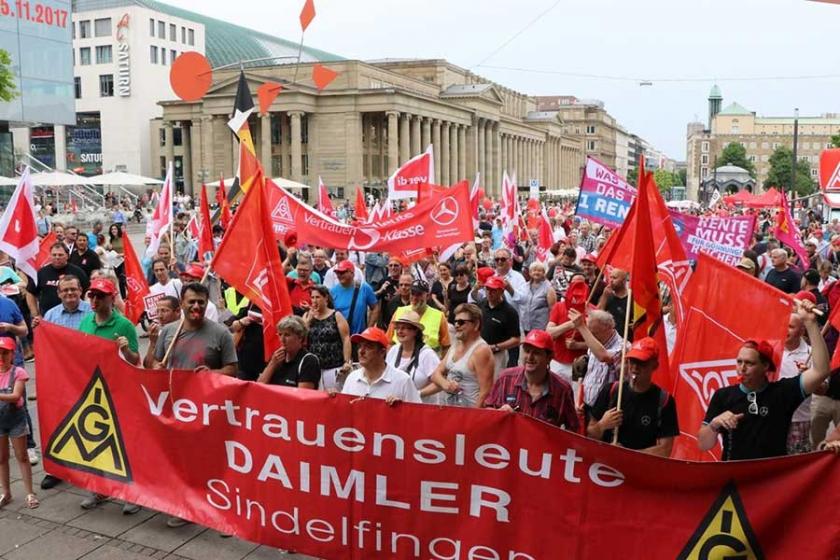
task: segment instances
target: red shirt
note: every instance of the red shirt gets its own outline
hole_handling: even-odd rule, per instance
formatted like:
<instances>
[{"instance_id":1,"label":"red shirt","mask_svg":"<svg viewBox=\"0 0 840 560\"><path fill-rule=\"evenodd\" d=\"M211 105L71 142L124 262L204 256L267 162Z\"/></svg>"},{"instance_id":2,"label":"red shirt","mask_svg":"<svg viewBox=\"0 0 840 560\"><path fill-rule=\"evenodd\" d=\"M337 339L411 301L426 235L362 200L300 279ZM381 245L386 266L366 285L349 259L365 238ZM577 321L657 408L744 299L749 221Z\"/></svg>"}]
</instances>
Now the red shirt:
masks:
<instances>
[{"instance_id":1,"label":"red shirt","mask_svg":"<svg viewBox=\"0 0 840 560\"><path fill-rule=\"evenodd\" d=\"M578 357L586 353L586 349L578 350L571 350L566 347L565 340L570 339L581 342L584 340L576 329L571 329L562 335L554 339L554 348L553 359L563 364L570 364ZM550 312L549 321L557 326L569 321L568 310L564 299L555 303Z\"/></svg>"},{"instance_id":2,"label":"red shirt","mask_svg":"<svg viewBox=\"0 0 840 560\"><path fill-rule=\"evenodd\" d=\"M573 401L573 391L569 383L555 374L549 373L542 394L534 401L527 389L527 381L523 366L503 370L495 382L485 403L485 407L492 408L498 408L507 404L524 414L576 433L579 429L579 421Z\"/></svg>"},{"instance_id":3,"label":"red shirt","mask_svg":"<svg viewBox=\"0 0 840 560\"><path fill-rule=\"evenodd\" d=\"M311 295L310 291L314 283L309 280L305 281L305 283L298 279L287 278L287 283L289 291L290 302L295 307L302 307L301 303L311 304Z\"/></svg>"}]
</instances>

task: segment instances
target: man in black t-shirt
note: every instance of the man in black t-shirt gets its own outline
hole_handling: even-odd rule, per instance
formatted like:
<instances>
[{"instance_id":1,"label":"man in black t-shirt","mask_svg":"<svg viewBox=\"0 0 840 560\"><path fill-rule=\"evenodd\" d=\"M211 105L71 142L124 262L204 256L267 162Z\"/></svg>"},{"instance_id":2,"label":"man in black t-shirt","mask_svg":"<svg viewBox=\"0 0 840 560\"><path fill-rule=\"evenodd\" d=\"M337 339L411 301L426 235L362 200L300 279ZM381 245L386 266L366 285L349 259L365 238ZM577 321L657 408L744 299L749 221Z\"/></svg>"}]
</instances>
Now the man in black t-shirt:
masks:
<instances>
[{"instance_id":1,"label":"man in black t-shirt","mask_svg":"<svg viewBox=\"0 0 840 560\"><path fill-rule=\"evenodd\" d=\"M97 253L89 249L87 235L82 235L77 237L72 251L69 257L70 263L79 267L84 270L86 274L90 277L92 272L101 268L101 262Z\"/></svg>"},{"instance_id":2,"label":"man in black t-shirt","mask_svg":"<svg viewBox=\"0 0 840 560\"><path fill-rule=\"evenodd\" d=\"M40 319L42 314L61 303L57 290L59 280L66 274L73 275L80 279L83 297L89 286L89 279L86 273L79 267L68 262L69 254L65 245L61 242L57 242L52 245L50 254L51 262L40 269L37 274L37 284L31 280L27 287L26 299L33 319Z\"/></svg>"},{"instance_id":3,"label":"man in black t-shirt","mask_svg":"<svg viewBox=\"0 0 840 560\"><path fill-rule=\"evenodd\" d=\"M755 459L785 455L787 438L793 414L801 402L821 385L829 375L829 355L817 322L813 303L809 301L800 301L797 312L805 324L812 346L812 366L796 377L769 382L768 373L776 370L771 344L765 341L746 341L739 351L736 361L740 384L719 389L713 395L708 407L706 415L698 434L698 445L701 451L708 451L718 443L718 435L722 436L723 460Z\"/></svg>"},{"instance_id":4,"label":"man in black t-shirt","mask_svg":"<svg viewBox=\"0 0 840 560\"><path fill-rule=\"evenodd\" d=\"M626 356L629 380L625 381L622 392L621 410L617 409L619 382L605 385L591 410L592 414L587 427L589 437L607 442L613 441L613 430L618 426L618 443L623 447L662 457L670 456L674 437L680 435L675 402L669 394L651 381L653 373L658 366L659 352L658 346L654 338L646 337L635 342Z\"/></svg>"},{"instance_id":5,"label":"man in black t-shirt","mask_svg":"<svg viewBox=\"0 0 840 560\"><path fill-rule=\"evenodd\" d=\"M319 360L315 355L305 351L303 347L308 334L308 330L302 318L295 316L288 316L281 320L277 328L281 341L281 348L275 351L259 378L257 382L270 384L310 389L317 389L320 380L321 372Z\"/></svg>"},{"instance_id":6,"label":"man in black t-shirt","mask_svg":"<svg viewBox=\"0 0 840 560\"><path fill-rule=\"evenodd\" d=\"M598 308L608 312L614 317L617 332L624 337L625 329L625 324L627 317L627 307L629 300L629 294L627 286L628 272L618 269L613 269L610 273L609 282L603 290L597 304ZM633 333L633 328L627 329L627 341L632 343Z\"/></svg>"},{"instance_id":7,"label":"man in black t-shirt","mask_svg":"<svg viewBox=\"0 0 840 560\"><path fill-rule=\"evenodd\" d=\"M800 275L788 266L788 253L783 249L773 249L770 253L771 260L773 268L770 269L766 277L765 282L788 294L795 294L800 290L801 282Z\"/></svg>"},{"instance_id":8,"label":"man in black t-shirt","mask_svg":"<svg viewBox=\"0 0 840 560\"><path fill-rule=\"evenodd\" d=\"M505 281L498 276L491 276L484 284L487 298L477 303L482 313L481 337L491 348L494 357L496 374L507 367L508 357L508 349L519 345L520 327L518 314L515 308L505 300L504 294L505 288Z\"/></svg>"}]
</instances>

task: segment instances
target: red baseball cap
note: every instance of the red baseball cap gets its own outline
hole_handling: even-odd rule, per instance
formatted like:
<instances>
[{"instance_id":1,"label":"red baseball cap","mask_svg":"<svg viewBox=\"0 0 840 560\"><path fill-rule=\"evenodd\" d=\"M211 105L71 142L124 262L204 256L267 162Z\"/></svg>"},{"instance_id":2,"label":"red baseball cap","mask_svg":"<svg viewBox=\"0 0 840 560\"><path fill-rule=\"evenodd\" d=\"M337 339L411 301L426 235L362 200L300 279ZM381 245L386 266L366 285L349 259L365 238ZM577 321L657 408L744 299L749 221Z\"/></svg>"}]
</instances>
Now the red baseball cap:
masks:
<instances>
[{"instance_id":1,"label":"red baseball cap","mask_svg":"<svg viewBox=\"0 0 840 560\"><path fill-rule=\"evenodd\" d=\"M626 355L627 359L634 359L645 362L654 359L658 359L659 353L658 343L652 337L645 337L634 342L630 350Z\"/></svg>"},{"instance_id":2,"label":"red baseball cap","mask_svg":"<svg viewBox=\"0 0 840 560\"><path fill-rule=\"evenodd\" d=\"M546 331L537 329L532 329L526 336L521 345L527 345L552 352L554 344L552 337Z\"/></svg>"},{"instance_id":3,"label":"red baseball cap","mask_svg":"<svg viewBox=\"0 0 840 560\"><path fill-rule=\"evenodd\" d=\"M89 292L94 291L107 294L112 296L116 294L116 289L114 285L110 280L103 278L97 278L90 283Z\"/></svg>"},{"instance_id":4,"label":"red baseball cap","mask_svg":"<svg viewBox=\"0 0 840 560\"><path fill-rule=\"evenodd\" d=\"M589 288L586 282L582 280L575 280L569 284L565 294L565 298L567 303L567 307L575 309L582 312L589 298Z\"/></svg>"},{"instance_id":5,"label":"red baseball cap","mask_svg":"<svg viewBox=\"0 0 840 560\"><path fill-rule=\"evenodd\" d=\"M284 244L287 248L296 247L298 239L295 231L290 230L285 233L284 238Z\"/></svg>"},{"instance_id":6,"label":"red baseball cap","mask_svg":"<svg viewBox=\"0 0 840 560\"><path fill-rule=\"evenodd\" d=\"M809 301L815 305L817 304L817 299L814 293L806 290L802 290L795 294L794 299L801 300L805 300Z\"/></svg>"},{"instance_id":7,"label":"red baseball cap","mask_svg":"<svg viewBox=\"0 0 840 560\"><path fill-rule=\"evenodd\" d=\"M362 332L351 336L351 343L359 343L363 341L367 341L377 343L386 348L389 346L389 341L385 332L377 327L369 327Z\"/></svg>"},{"instance_id":8,"label":"red baseball cap","mask_svg":"<svg viewBox=\"0 0 840 560\"><path fill-rule=\"evenodd\" d=\"M16 342L14 338L8 337L0 337L0 349L12 351L15 351L16 347Z\"/></svg>"},{"instance_id":9,"label":"red baseball cap","mask_svg":"<svg viewBox=\"0 0 840 560\"><path fill-rule=\"evenodd\" d=\"M355 267L353 263L349 260L345 260L340 262L335 265L334 269L336 273L350 271L354 271Z\"/></svg>"},{"instance_id":10,"label":"red baseball cap","mask_svg":"<svg viewBox=\"0 0 840 560\"><path fill-rule=\"evenodd\" d=\"M188 276L192 278L201 279L204 274L204 267L198 264L192 263L187 266L182 274Z\"/></svg>"},{"instance_id":11,"label":"red baseball cap","mask_svg":"<svg viewBox=\"0 0 840 560\"><path fill-rule=\"evenodd\" d=\"M774 353L772 345L768 341L764 340L759 341L753 340L746 340L741 347L747 347L756 350L759 354L768 364L768 371L776 371L776 365L774 361Z\"/></svg>"},{"instance_id":12,"label":"red baseball cap","mask_svg":"<svg viewBox=\"0 0 840 560\"><path fill-rule=\"evenodd\" d=\"M486 282L486 280L495 274L495 270L489 267L481 267L477 269L476 274L477 277L480 282Z\"/></svg>"},{"instance_id":13,"label":"red baseball cap","mask_svg":"<svg viewBox=\"0 0 840 560\"><path fill-rule=\"evenodd\" d=\"M597 264L597 256L591 253L589 253L580 258L580 261L583 262L585 261L590 262L594 264Z\"/></svg>"},{"instance_id":14,"label":"red baseball cap","mask_svg":"<svg viewBox=\"0 0 840 560\"><path fill-rule=\"evenodd\" d=\"M492 276L486 280L484 284L486 289L504 289L505 285L504 281L501 277L497 276Z\"/></svg>"}]
</instances>

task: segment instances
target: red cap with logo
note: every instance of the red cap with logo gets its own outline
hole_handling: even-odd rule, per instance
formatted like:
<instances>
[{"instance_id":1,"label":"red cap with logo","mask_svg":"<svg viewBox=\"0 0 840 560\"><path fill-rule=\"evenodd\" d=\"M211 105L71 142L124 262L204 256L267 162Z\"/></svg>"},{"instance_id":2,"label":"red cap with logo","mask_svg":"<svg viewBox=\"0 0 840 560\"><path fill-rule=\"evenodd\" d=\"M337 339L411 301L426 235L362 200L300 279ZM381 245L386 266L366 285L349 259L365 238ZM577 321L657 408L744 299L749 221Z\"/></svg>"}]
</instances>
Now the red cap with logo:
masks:
<instances>
[{"instance_id":1,"label":"red cap with logo","mask_svg":"<svg viewBox=\"0 0 840 560\"><path fill-rule=\"evenodd\" d=\"M772 346L768 341L764 340L759 341L753 340L748 340L743 343L742 348L747 347L753 349L758 352L761 357L768 363L768 371L776 371L776 365L774 359L774 351Z\"/></svg>"},{"instance_id":2,"label":"red cap with logo","mask_svg":"<svg viewBox=\"0 0 840 560\"><path fill-rule=\"evenodd\" d=\"M182 274L192 278L199 279L203 278L204 272L204 267L196 263L192 263L187 266Z\"/></svg>"},{"instance_id":3,"label":"red cap with logo","mask_svg":"<svg viewBox=\"0 0 840 560\"><path fill-rule=\"evenodd\" d=\"M537 329L532 329L526 336L522 343L523 345L527 345L552 352L554 344L552 337L546 331Z\"/></svg>"},{"instance_id":4,"label":"red cap with logo","mask_svg":"<svg viewBox=\"0 0 840 560\"><path fill-rule=\"evenodd\" d=\"M386 348L389 346L389 339L384 331L376 327L369 327L362 332L351 336L351 343L358 343L365 341L377 343Z\"/></svg>"},{"instance_id":5,"label":"red cap with logo","mask_svg":"<svg viewBox=\"0 0 840 560\"><path fill-rule=\"evenodd\" d=\"M334 269L336 273L351 271L355 270L354 264L349 260L345 260L340 262L335 265Z\"/></svg>"},{"instance_id":6,"label":"red cap with logo","mask_svg":"<svg viewBox=\"0 0 840 560\"><path fill-rule=\"evenodd\" d=\"M15 351L16 347L16 343L14 339L10 337L0 337L0 349L11 351Z\"/></svg>"},{"instance_id":7,"label":"red cap with logo","mask_svg":"<svg viewBox=\"0 0 840 560\"><path fill-rule=\"evenodd\" d=\"M565 295L566 303L568 308L574 309L582 313L584 312L586 304L589 298L589 288L586 282L582 280L575 280L568 285Z\"/></svg>"},{"instance_id":8,"label":"red cap with logo","mask_svg":"<svg viewBox=\"0 0 840 560\"><path fill-rule=\"evenodd\" d=\"M505 282L501 277L497 276L492 276L486 280L484 285L486 289L505 289Z\"/></svg>"},{"instance_id":9,"label":"red cap with logo","mask_svg":"<svg viewBox=\"0 0 840 560\"><path fill-rule=\"evenodd\" d=\"M589 253L580 258L581 263L582 262L589 262L595 264L597 263L597 256L591 253Z\"/></svg>"},{"instance_id":10,"label":"red cap with logo","mask_svg":"<svg viewBox=\"0 0 840 560\"><path fill-rule=\"evenodd\" d=\"M116 295L116 289L114 285L110 280L103 278L97 278L91 282L89 289L89 293L93 291L102 293L110 295Z\"/></svg>"},{"instance_id":11,"label":"red cap with logo","mask_svg":"<svg viewBox=\"0 0 840 560\"><path fill-rule=\"evenodd\" d=\"M635 359L644 362L654 359L658 359L659 351L657 342L652 337L645 337L634 342L630 350L626 355L627 359Z\"/></svg>"},{"instance_id":12,"label":"red cap with logo","mask_svg":"<svg viewBox=\"0 0 840 560\"><path fill-rule=\"evenodd\" d=\"M486 280L495 274L495 270L489 267L481 267L477 269L476 274L477 277L480 282L486 282Z\"/></svg>"}]
</instances>

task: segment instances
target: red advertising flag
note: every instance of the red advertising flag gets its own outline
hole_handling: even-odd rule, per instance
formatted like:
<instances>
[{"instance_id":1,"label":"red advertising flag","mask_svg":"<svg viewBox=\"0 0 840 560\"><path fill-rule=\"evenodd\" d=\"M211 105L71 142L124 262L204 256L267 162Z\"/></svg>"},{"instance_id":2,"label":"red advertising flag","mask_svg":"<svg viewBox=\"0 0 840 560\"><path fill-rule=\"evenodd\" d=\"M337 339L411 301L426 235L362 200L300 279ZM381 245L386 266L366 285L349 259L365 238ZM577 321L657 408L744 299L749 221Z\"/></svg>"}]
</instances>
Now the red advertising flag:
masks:
<instances>
[{"instance_id":1,"label":"red advertising flag","mask_svg":"<svg viewBox=\"0 0 840 560\"><path fill-rule=\"evenodd\" d=\"M37 377L37 394L50 405L37 407L45 470L73 485L185 519L243 539L320 558L383 560L418 558L545 560L572 557L578 560L720 558L730 550L744 559L835 559L840 548L834 496L840 495L840 460L826 452L762 460L704 464L668 460L593 441L526 416L497 411L403 403L393 407L376 398L329 397L325 392L259 384L213 374L142 370L123 362L111 341L44 322L36 331L36 368L51 375ZM173 460L173 451L196 460ZM96 431L86 429L92 417Z\"/></svg>"},{"instance_id":2,"label":"red advertising flag","mask_svg":"<svg viewBox=\"0 0 840 560\"><path fill-rule=\"evenodd\" d=\"M220 210L219 224L226 230L227 230L230 224L232 217L228 200L223 176L220 177L219 186L216 192L216 200Z\"/></svg>"},{"instance_id":3,"label":"red advertising flag","mask_svg":"<svg viewBox=\"0 0 840 560\"><path fill-rule=\"evenodd\" d=\"M198 216L198 227L199 231L198 240L198 254L201 261L205 262L211 259L211 256L214 251L214 244L212 234L211 222L206 185L202 183L202 188L200 196L200 206Z\"/></svg>"},{"instance_id":4,"label":"red advertising flag","mask_svg":"<svg viewBox=\"0 0 840 560\"><path fill-rule=\"evenodd\" d=\"M364 191L361 186L357 186L356 190L355 205L355 215L356 219L363 222L367 222L369 217L365 199Z\"/></svg>"},{"instance_id":5,"label":"red advertising flag","mask_svg":"<svg viewBox=\"0 0 840 560\"><path fill-rule=\"evenodd\" d=\"M435 183L434 168L434 157L432 147L430 144L424 152L412 158L399 167L388 180L388 199L397 200L417 197L418 193L427 186Z\"/></svg>"},{"instance_id":6,"label":"red advertising flag","mask_svg":"<svg viewBox=\"0 0 840 560\"><path fill-rule=\"evenodd\" d=\"M318 185L319 183L318 202L318 211L332 218L337 217L327 188L319 176Z\"/></svg>"},{"instance_id":7,"label":"red advertising flag","mask_svg":"<svg viewBox=\"0 0 840 560\"><path fill-rule=\"evenodd\" d=\"M143 269L131 242L128 236L124 236L124 267L126 279L126 287L125 310L124 314L134 325L139 321L145 309L145 303L144 298L150 294L149 289Z\"/></svg>"},{"instance_id":8,"label":"red advertising flag","mask_svg":"<svg viewBox=\"0 0 840 560\"><path fill-rule=\"evenodd\" d=\"M696 460L716 460L721 455L719 446L707 453L700 453L696 444L696 436L714 390L738 383L735 359L743 341L748 339L767 340L776 347L785 340L790 314L793 310L792 300L780 291L754 277L704 254L700 254L697 268L685 293L687 314L672 356L672 374L674 384L671 390L678 408L678 417L682 435L676 439L672 453L673 458Z\"/></svg>"},{"instance_id":9,"label":"red advertising flag","mask_svg":"<svg viewBox=\"0 0 840 560\"><path fill-rule=\"evenodd\" d=\"M53 230L50 230L48 234L39 241L39 250L37 255L34 260L34 267L36 271L50 262L52 245L57 242L57 237Z\"/></svg>"},{"instance_id":10,"label":"red advertising flag","mask_svg":"<svg viewBox=\"0 0 840 560\"><path fill-rule=\"evenodd\" d=\"M302 31L305 32L308 27L314 19L316 15L314 0L305 0L305 2L299 17Z\"/></svg>"},{"instance_id":11,"label":"red advertising flag","mask_svg":"<svg viewBox=\"0 0 840 560\"><path fill-rule=\"evenodd\" d=\"M445 194L438 197L431 197L397 214L376 217L374 208L370 224L347 224L341 223L307 205L271 181L267 180L267 194L276 238L282 240L287 231L295 231L300 242L333 248L363 251L397 253L422 248L447 247L455 243L469 242L474 238L467 181L463 181L446 190ZM383 202L385 208L389 208L390 201Z\"/></svg>"},{"instance_id":12,"label":"red advertising flag","mask_svg":"<svg viewBox=\"0 0 840 560\"><path fill-rule=\"evenodd\" d=\"M258 172L251 187L240 205L216 253L211 266L224 280L241 294L260 307L263 316L264 354L266 361L281 344L275 327L281 318L293 313L285 277L274 238L269 210L266 200L266 188L261 169L258 165Z\"/></svg>"},{"instance_id":13,"label":"red advertising flag","mask_svg":"<svg viewBox=\"0 0 840 560\"><path fill-rule=\"evenodd\" d=\"M37 268L31 259L37 258L39 250L39 242L34 200L34 189L31 178L29 167L26 167L18 183L0 220L0 249L16 261L18 267L34 281L37 281Z\"/></svg>"},{"instance_id":14,"label":"red advertising flag","mask_svg":"<svg viewBox=\"0 0 840 560\"><path fill-rule=\"evenodd\" d=\"M799 256L805 270L809 269L809 259L806 251L802 243L800 232L795 223L792 217L787 197L783 191L781 194L781 207L776 216L776 226L774 230L774 235L778 241L792 248L795 253Z\"/></svg>"}]
</instances>

